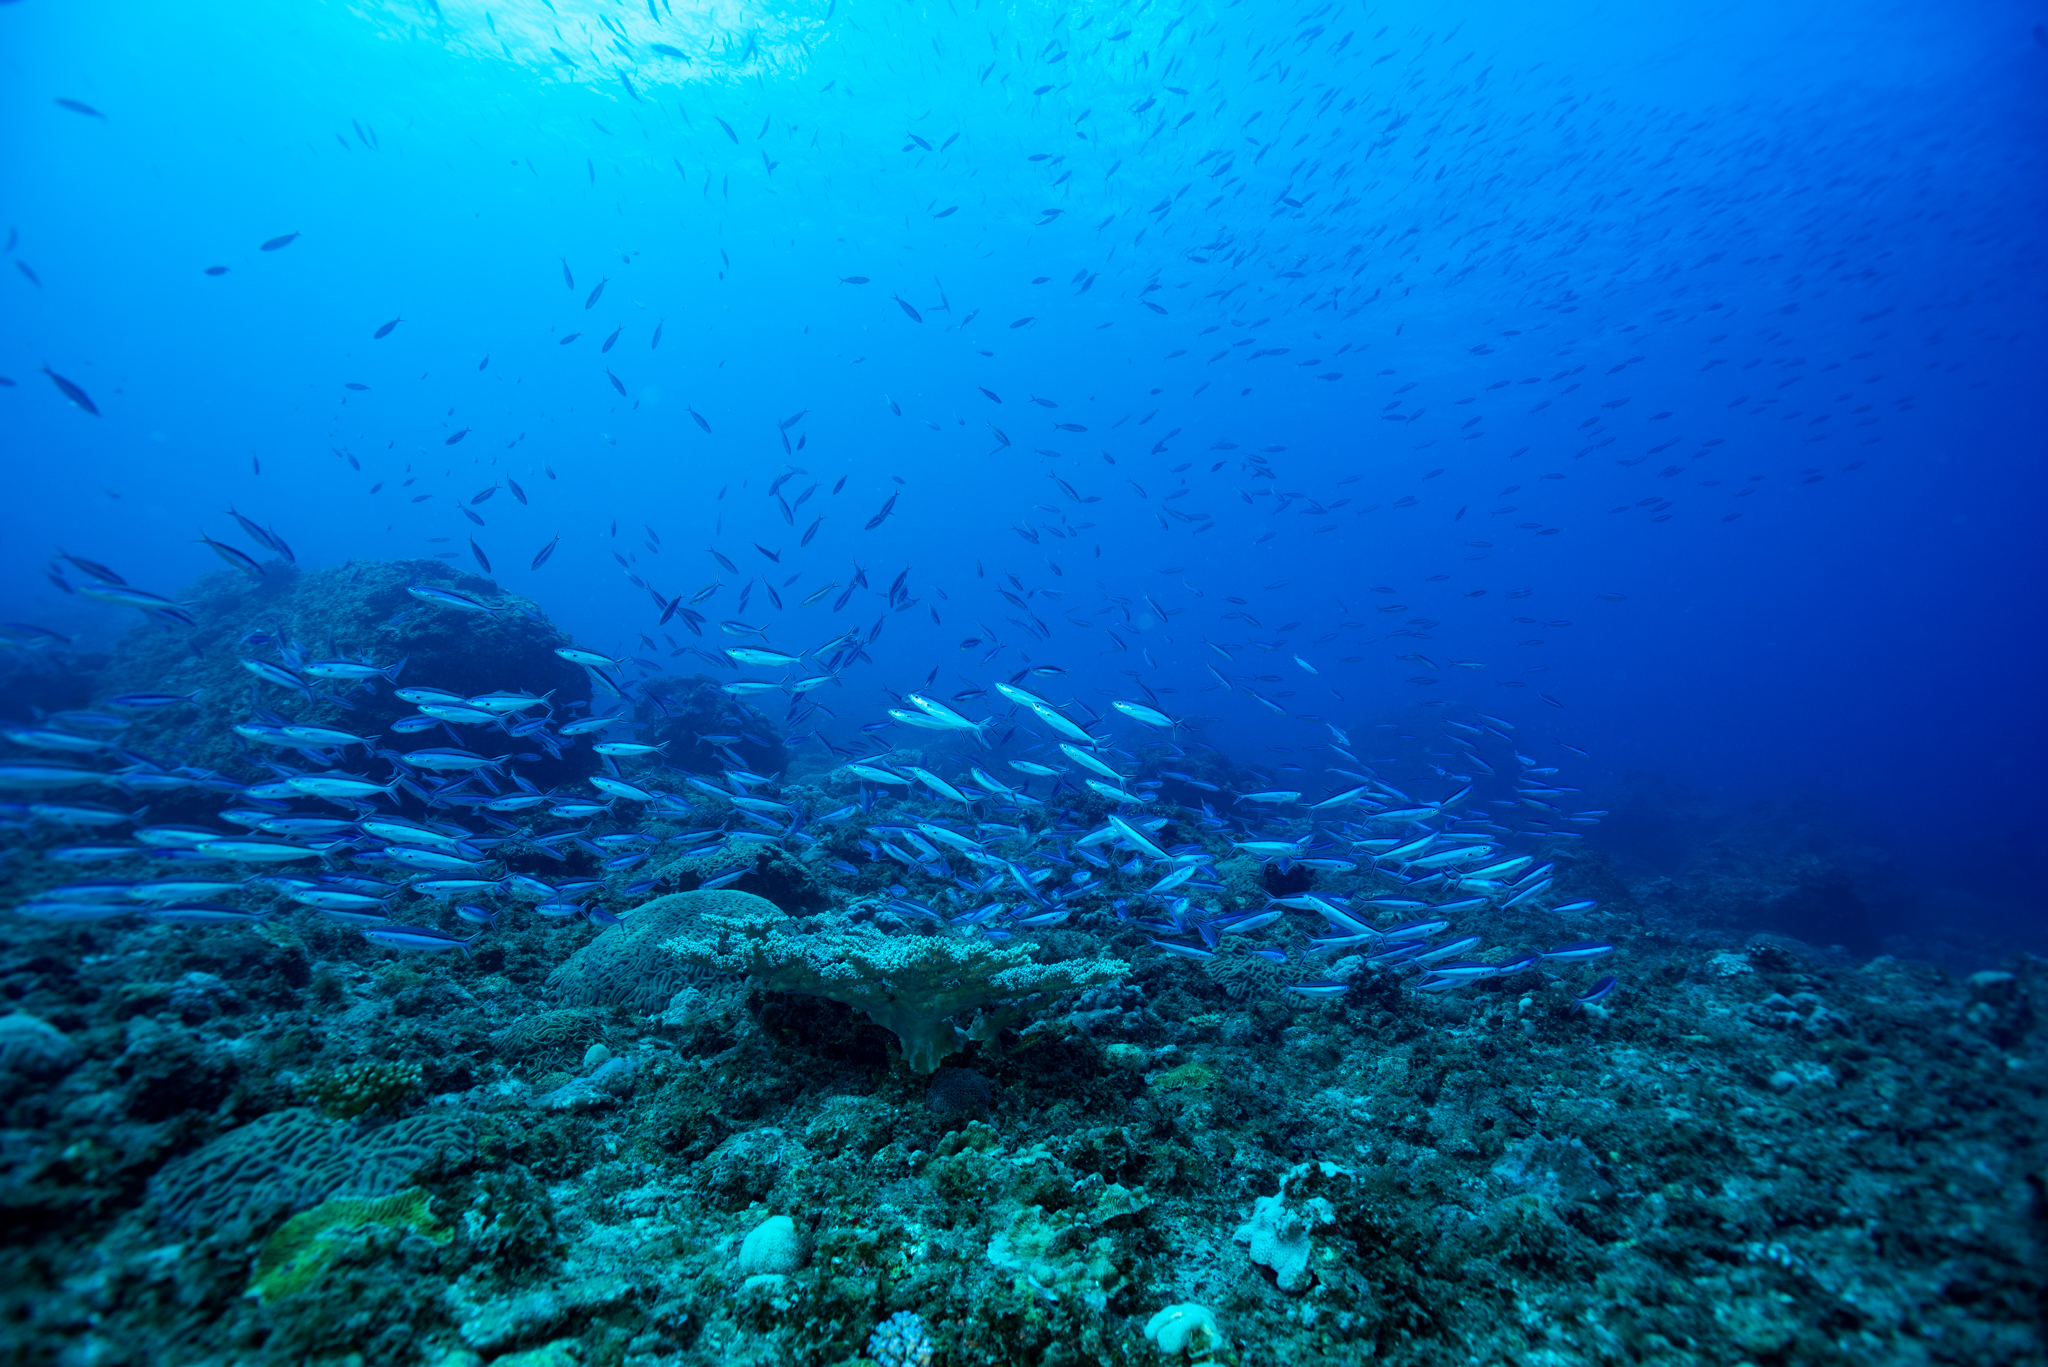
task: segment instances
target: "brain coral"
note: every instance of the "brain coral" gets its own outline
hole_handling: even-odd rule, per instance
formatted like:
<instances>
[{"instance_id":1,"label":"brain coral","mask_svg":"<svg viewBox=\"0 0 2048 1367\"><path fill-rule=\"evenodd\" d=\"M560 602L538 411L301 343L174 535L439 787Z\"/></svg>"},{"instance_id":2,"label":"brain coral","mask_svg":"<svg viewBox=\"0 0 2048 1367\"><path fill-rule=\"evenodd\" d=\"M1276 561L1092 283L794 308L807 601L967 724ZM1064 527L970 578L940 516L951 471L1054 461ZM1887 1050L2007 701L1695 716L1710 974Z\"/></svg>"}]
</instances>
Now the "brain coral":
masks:
<instances>
[{"instance_id":1,"label":"brain coral","mask_svg":"<svg viewBox=\"0 0 2048 1367\"><path fill-rule=\"evenodd\" d=\"M773 903L752 894L729 889L688 891L657 898L632 911L625 924L606 931L567 959L548 978L549 991L566 1004L586 1006L619 1005L644 1015L659 1012L674 994L699 974L678 958L661 950L663 942L697 927L699 918L706 915L784 917Z\"/></svg>"},{"instance_id":2,"label":"brain coral","mask_svg":"<svg viewBox=\"0 0 2048 1367\"><path fill-rule=\"evenodd\" d=\"M536 1012L519 1018L490 1036L494 1049L501 1057L516 1059L537 1055L554 1058L587 1048L605 1038L602 1013L586 1008L573 1007Z\"/></svg>"},{"instance_id":3,"label":"brain coral","mask_svg":"<svg viewBox=\"0 0 2048 1367\"><path fill-rule=\"evenodd\" d=\"M418 1171L437 1159L466 1154L472 1141L459 1116L433 1111L373 1130L324 1120L308 1109L277 1111L228 1133L160 1170L149 1186L162 1224L193 1234L254 1226L285 1212L308 1208L334 1196L383 1197L402 1191Z\"/></svg>"}]
</instances>

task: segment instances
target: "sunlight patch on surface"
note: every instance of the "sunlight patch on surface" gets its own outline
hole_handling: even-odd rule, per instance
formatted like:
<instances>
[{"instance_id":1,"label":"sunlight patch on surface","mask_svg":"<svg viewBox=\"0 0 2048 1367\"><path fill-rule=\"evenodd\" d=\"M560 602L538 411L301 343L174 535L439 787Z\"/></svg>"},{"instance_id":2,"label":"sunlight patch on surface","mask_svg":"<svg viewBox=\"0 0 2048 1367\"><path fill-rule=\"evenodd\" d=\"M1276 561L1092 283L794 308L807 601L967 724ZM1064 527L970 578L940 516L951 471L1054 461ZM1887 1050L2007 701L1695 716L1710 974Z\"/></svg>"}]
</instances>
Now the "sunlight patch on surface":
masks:
<instances>
[{"instance_id":1,"label":"sunlight patch on surface","mask_svg":"<svg viewBox=\"0 0 2048 1367\"><path fill-rule=\"evenodd\" d=\"M476 60L509 62L559 82L607 87L615 94L636 99L660 89L795 74L808 64L812 45L823 35L832 0L796 11L743 0L449 0L352 0L351 10L387 37L427 39Z\"/></svg>"}]
</instances>

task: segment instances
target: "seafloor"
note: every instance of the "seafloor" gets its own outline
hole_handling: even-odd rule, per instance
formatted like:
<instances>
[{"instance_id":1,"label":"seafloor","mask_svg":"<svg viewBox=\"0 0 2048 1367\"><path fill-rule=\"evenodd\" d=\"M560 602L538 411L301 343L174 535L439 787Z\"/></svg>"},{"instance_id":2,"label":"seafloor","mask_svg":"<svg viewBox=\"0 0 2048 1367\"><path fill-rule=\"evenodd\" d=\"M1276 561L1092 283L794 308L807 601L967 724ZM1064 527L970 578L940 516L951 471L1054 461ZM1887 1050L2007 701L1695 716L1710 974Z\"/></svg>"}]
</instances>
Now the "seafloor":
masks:
<instances>
[{"instance_id":1,"label":"seafloor","mask_svg":"<svg viewBox=\"0 0 2048 1367\"><path fill-rule=\"evenodd\" d=\"M1231 946L1207 963L1159 954L1112 916L1085 917L1035 937L1039 961L1128 961L1122 981L1056 996L922 1076L906 1066L896 1037L839 1001L766 989L663 948L767 897L798 934L842 937L892 875L857 851L858 820L804 848L765 850L731 892L688 893L704 870L652 860L628 876L685 892L612 929L509 909L468 958L389 951L307 909L237 926L6 919L0 943L0 1353L16 1364L582 1364L1385 1363L1408 1364L2014 1364L2048 1362L2048 1210L2041 960L1951 969L1772 933L1854 913L1865 870L1777 819L1728 823L1655 874L1588 852L1561 861L1559 885L1602 905L1569 931L1613 940L1622 988L1598 1006L1574 1008L1575 986L1532 972L1437 997L1367 974L1337 1001L1283 995L1284 972ZM295 607L202 595L202 645L151 631L106 660L47 653L4 683L12 716L235 670L235 636ZM530 617L463 650L509 652L521 678L449 657L451 687L533 687L551 635ZM59 836L23 821L4 831L6 904L67 878L40 857ZM781 795L817 807L845 802L849 781L802 760ZM158 736L193 763L235 772L233 745L198 754L233 711L225 697L198 735ZM411 568L335 581L381 622ZM1283 921L1265 942L1299 948L1303 928Z\"/></svg>"}]
</instances>

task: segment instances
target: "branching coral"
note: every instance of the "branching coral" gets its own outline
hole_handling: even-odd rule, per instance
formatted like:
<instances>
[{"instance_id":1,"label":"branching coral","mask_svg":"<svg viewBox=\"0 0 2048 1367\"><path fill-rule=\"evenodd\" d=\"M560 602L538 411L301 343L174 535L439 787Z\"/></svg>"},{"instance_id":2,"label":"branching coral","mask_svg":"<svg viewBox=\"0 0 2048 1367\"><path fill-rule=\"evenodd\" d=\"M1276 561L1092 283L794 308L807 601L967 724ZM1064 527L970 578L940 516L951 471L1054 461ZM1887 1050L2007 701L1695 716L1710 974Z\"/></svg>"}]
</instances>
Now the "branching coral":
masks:
<instances>
[{"instance_id":1,"label":"branching coral","mask_svg":"<svg viewBox=\"0 0 2048 1367\"><path fill-rule=\"evenodd\" d=\"M704 916L708 934L671 937L661 947L684 963L748 977L766 988L822 997L856 1007L897 1036L912 1070L928 1075L969 1039L986 1040L1056 994L1121 979L1130 970L1127 962L1106 958L1039 963L1022 947L1001 947L986 939L933 935L888 935L864 927L794 935L782 929L787 919L775 915Z\"/></svg>"}]
</instances>

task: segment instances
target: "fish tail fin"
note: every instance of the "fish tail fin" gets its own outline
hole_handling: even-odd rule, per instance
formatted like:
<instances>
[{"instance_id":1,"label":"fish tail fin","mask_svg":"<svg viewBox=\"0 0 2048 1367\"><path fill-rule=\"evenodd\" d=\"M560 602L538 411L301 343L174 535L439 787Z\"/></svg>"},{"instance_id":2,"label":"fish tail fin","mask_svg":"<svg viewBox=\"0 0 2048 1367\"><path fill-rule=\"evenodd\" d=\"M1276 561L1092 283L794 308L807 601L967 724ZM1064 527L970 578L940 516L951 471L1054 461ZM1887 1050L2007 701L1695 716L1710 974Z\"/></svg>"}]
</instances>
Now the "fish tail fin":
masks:
<instances>
[{"instance_id":1,"label":"fish tail fin","mask_svg":"<svg viewBox=\"0 0 2048 1367\"><path fill-rule=\"evenodd\" d=\"M401 659L385 670L381 671L382 676L389 682L395 683L399 675L409 660L409 655Z\"/></svg>"}]
</instances>

